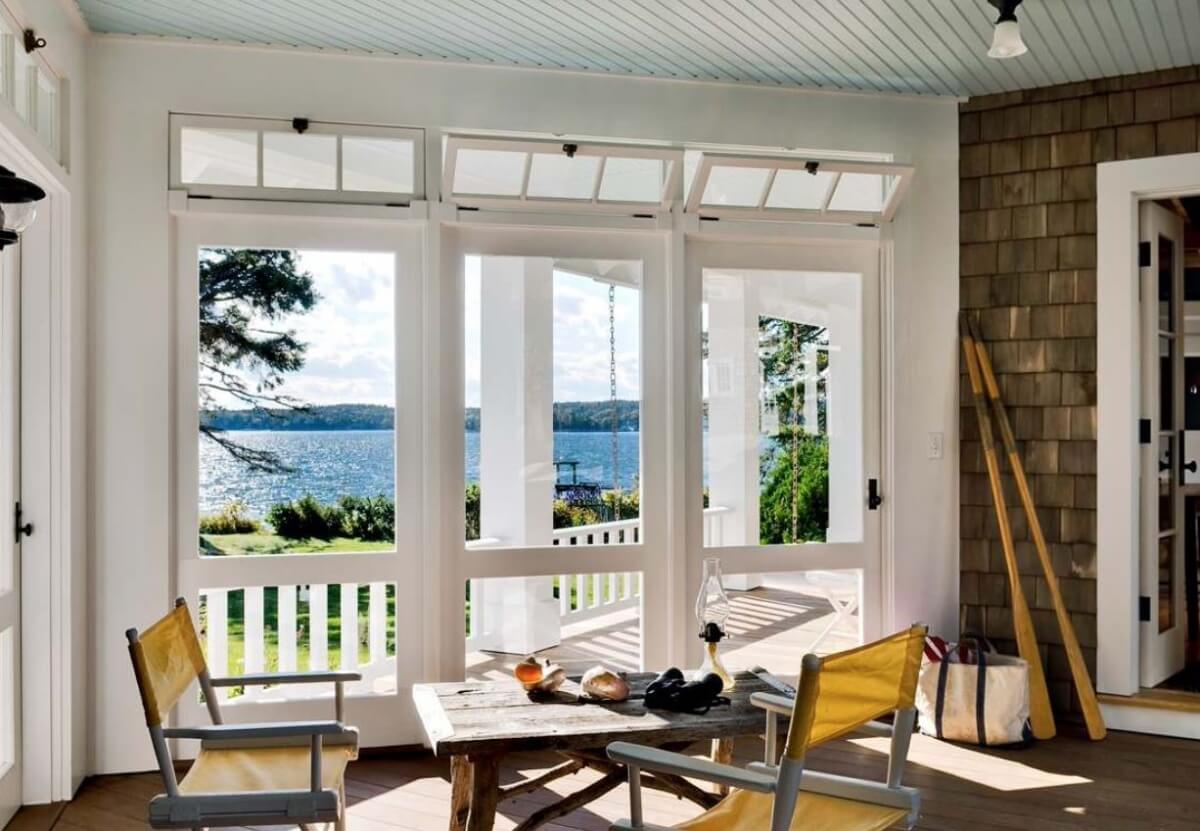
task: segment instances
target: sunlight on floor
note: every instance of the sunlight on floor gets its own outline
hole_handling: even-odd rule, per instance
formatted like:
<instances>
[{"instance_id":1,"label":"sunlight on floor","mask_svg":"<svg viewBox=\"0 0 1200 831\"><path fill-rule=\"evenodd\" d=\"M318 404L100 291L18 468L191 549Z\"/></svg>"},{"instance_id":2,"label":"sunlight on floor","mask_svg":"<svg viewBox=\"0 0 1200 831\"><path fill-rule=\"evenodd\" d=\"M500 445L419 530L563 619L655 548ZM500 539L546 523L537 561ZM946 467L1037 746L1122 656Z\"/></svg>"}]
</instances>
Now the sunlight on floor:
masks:
<instances>
[{"instance_id":1,"label":"sunlight on floor","mask_svg":"<svg viewBox=\"0 0 1200 831\"><path fill-rule=\"evenodd\" d=\"M1013 760L997 757L981 751L955 745L926 736L913 736L908 762L1000 791L1021 791L1084 784L1090 784L1092 780L1082 777L1047 772ZM888 754L890 741L885 738L850 739L852 744L883 754Z\"/></svg>"}]
</instances>

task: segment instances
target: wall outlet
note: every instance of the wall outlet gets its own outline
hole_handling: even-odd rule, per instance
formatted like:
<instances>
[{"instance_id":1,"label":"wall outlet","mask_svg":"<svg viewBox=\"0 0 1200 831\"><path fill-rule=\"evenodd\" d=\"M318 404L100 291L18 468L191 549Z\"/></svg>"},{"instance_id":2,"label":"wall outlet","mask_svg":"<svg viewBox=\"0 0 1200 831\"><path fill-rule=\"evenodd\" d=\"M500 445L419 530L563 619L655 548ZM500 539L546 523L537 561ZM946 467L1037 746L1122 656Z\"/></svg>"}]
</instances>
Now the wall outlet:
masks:
<instances>
[{"instance_id":1,"label":"wall outlet","mask_svg":"<svg viewBox=\"0 0 1200 831\"><path fill-rule=\"evenodd\" d=\"M928 445L927 450L929 459L937 460L943 458L944 450L944 434L941 432L930 432L928 435Z\"/></svg>"}]
</instances>

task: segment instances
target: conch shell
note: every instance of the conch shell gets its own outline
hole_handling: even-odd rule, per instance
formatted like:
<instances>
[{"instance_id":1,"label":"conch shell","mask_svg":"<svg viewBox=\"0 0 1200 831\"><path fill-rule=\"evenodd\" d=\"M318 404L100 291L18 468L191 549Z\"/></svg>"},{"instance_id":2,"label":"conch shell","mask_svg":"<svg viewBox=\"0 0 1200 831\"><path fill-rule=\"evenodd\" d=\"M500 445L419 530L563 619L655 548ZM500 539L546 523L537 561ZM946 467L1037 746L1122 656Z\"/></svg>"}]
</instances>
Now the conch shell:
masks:
<instances>
[{"instance_id":1,"label":"conch shell","mask_svg":"<svg viewBox=\"0 0 1200 831\"><path fill-rule=\"evenodd\" d=\"M618 674L601 665L597 665L586 672L582 677L581 686L583 694L590 698L617 702L627 700L630 694L630 688L627 682Z\"/></svg>"},{"instance_id":2,"label":"conch shell","mask_svg":"<svg viewBox=\"0 0 1200 831\"><path fill-rule=\"evenodd\" d=\"M566 677L566 672L562 667L552 664L547 660L529 656L516 665L514 669L514 676L520 681L527 692L539 692L546 693L555 691L562 685Z\"/></svg>"}]
</instances>

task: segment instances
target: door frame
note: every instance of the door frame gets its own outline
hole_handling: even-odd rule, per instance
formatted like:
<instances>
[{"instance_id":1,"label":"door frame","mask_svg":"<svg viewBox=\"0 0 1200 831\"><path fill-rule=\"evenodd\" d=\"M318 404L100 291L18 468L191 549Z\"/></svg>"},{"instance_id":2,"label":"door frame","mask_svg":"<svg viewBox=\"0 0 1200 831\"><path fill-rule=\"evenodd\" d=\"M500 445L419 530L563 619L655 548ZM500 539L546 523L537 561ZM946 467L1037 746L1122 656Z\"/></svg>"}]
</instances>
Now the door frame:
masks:
<instances>
[{"instance_id":1,"label":"door frame","mask_svg":"<svg viewBox=\"0 0 1200 831\"><path fill-rule=\"evenodd\" d=\"M396 691L394 695L359 694L347 689L356 717L373 746L419 743L421 732L414 713L405 705L412 682L421 675L421 629L423 622L423 479L421 428L425 407L422 390L423 336L424 213L422 209L282 203L191 198L173 191L171 205L175 228L175 257L171 273L174 315L173 403L174 409L172 580L174 593L188 599L194 619L198 614L198 593L203 588L238 587L343 583L330 573L333 565L354 566L348 577L356 583L396 583ZM396 390L395 428L396 545L395 550L355 554L200 557L195 542L198 532L198 477L197 298L182 287L195 280L195 251L209 245L252 246L298 249L395 252L394 343ZM223 702L222 714L229 723L329 717L332 690L315 689L313 698L278 701ZM183 724L207 721L207 711L195 696L182 697L174 717ZM180 747L186 756L194 742ZM224 669L214 671L214 677L228 674Z\"/></svg>"},{"instance_id":2,"label":"door frame","mask_svg":"<svg viewBox=\"0 0 1200 831\"><path fill-rule=\"evenodd\" d=\"M1200 194L1200 152L1106 163L1097 165L1097 545L1097 691L1130 697L1140 690L1140 657L1138 608L1140 556L1139 461L1136 424L1140 415L1140 395L1131 395L1130 390L1140 390L1140 331L1136 276L1139 233L1139 202L1147 199Z\"/></svg>"},{"instance_id":3,"label":"door frame","mask_svg":"<svg viewBox=\"0 0 1200 831\"><path fill-rule=\"evenodd\" d=\"M888 365L884 332L884 246L878 228L843 228L782 237L768 229L753 228L707 230L702 224L687 237L686 274L687 347L685 357L687 392L686 438L687 442L686 507L688 538L686 572L688 592L699 585L703 560L714 555L722 559L722 570L730 574L798 571L842 568L843 545L862 546L861 577L858 608L861 639L868 640L880 636L889 609L885 608L885 551L890 502L889 482L885 472L887 422L884 391L884 371ZM814 271L863 275L862 293L863 463L862 497L865 505L868 478L878 478L885 498L877 511L864 510L861 543L814 543L765 546L703 546L702 470L702 365L700 350L703 271L714 268L731 270ZM688 639L688 659L699 660L702 651L698 639Z\"/></svg>"}]
</instances>

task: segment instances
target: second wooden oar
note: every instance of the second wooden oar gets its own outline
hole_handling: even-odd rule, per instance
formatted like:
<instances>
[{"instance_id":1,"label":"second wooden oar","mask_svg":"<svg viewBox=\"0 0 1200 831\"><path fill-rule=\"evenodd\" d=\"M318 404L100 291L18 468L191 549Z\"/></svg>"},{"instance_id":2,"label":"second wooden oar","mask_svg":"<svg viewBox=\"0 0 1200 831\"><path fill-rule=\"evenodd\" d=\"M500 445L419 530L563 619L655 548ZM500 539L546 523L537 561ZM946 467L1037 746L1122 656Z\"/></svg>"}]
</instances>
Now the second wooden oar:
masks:
<instances>
[{"instance_id":1,"label":"second wooden oar","mask_svg":"<svg viewBox=\"0 0 1200 831\"><path fill-rule=\"evenodd\" d=\"M1003 492L998 460L978 364L978 357L965 314L960 317L960 336L972 392L972 396L1000 534L1010 586L1013 622L1019 655L1028 663L1030 707L1030 723L1034 737L1038 739L1054 738L1056 728L1031 616L1020 582L1012 533Z\"/></svg>"},{"instance_id":2,"label":"second wooden oar","mask_svg":"<svg viewBox=\"0 0 1200 831\"><path fill-rule=\"evenodd\" d=\"M1060 588L1013 433L987 351L982 341L977 321L968 318L969 330L973 339L983 382L1013 475L1049 591L1089 736L1095 741L1106 737L1106 728L1074 627L1061 594Z\"/></svg>"}]
</instances>

